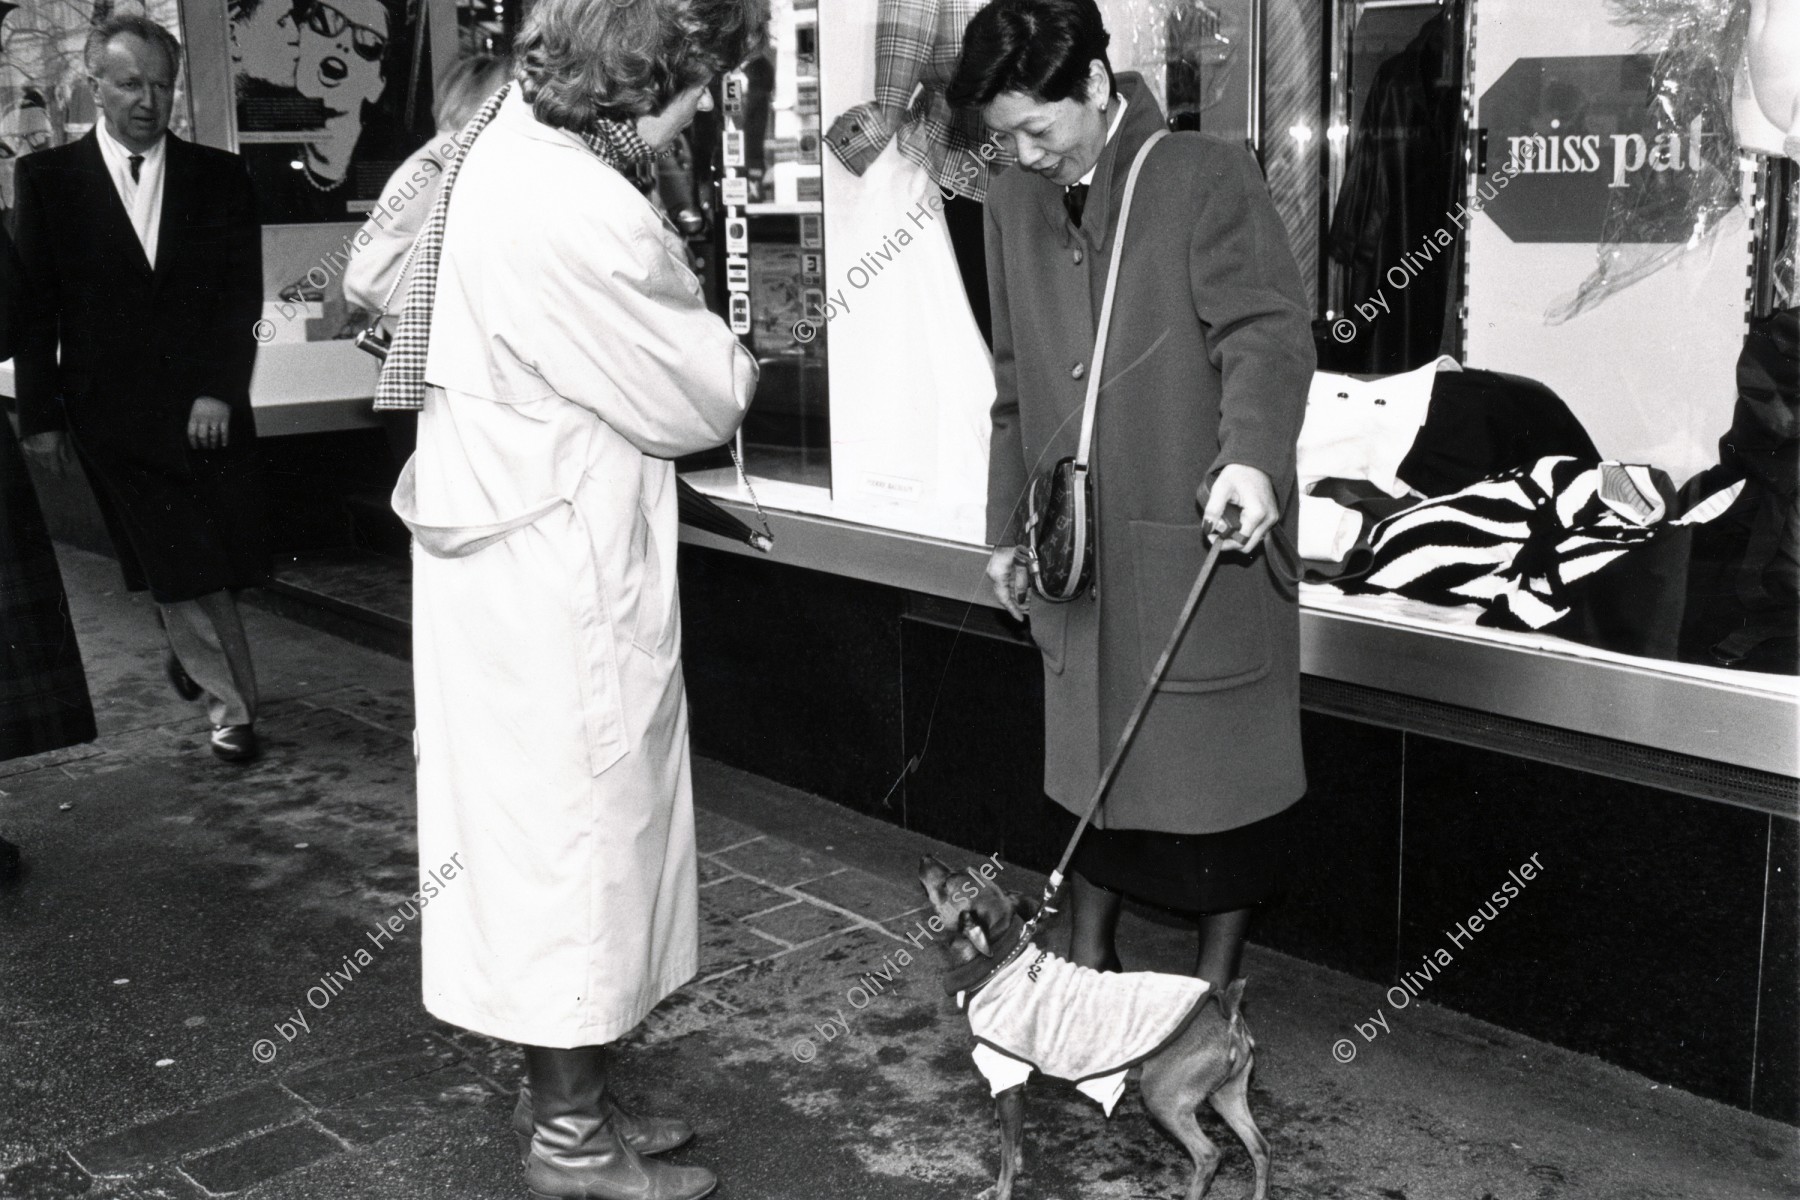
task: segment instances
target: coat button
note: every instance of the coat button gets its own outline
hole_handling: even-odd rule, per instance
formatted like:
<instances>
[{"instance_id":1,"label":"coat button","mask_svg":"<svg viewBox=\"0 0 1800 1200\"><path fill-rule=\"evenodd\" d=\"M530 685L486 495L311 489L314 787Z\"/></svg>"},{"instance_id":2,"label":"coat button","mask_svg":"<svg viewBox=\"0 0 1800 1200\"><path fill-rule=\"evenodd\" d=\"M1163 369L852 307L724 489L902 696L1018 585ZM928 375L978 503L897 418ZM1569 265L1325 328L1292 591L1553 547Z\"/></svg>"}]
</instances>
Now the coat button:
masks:
<instances>
[{"instance_id":1,"label":"coat button","mask_svg":"<svg viewBox=\"0 0 1800 1200\"><path fill-rule=\"evenodd\" d=\"M1085 374L1085 366L1081 363L1077 363L1071 369L1070 374L1072 379L1079 380L1083 378Z\"/></svg>"},{"instance_id":2,"label":"coat button","mask_svg":"<svg viewBox=\"0 0 1800 1200\"><path fill-rule=\"evenodd\" d=\"M1072 252L1072 260L1074 264L1079 265L1083 262L1084 258L1083 250L1079 247L1075 247Z\"/></svg>"}]
</instances>

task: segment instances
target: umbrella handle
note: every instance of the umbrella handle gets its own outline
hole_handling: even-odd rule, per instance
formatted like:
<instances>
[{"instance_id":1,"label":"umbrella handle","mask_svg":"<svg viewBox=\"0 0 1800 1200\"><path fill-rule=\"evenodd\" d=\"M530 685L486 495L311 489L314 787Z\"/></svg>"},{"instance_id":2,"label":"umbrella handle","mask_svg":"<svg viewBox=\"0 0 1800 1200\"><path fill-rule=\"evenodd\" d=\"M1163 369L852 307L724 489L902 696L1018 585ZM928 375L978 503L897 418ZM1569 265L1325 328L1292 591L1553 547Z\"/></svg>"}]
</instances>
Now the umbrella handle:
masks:
<instances>
[{"instance_id":1,"label":"umbrella handle","mask_svg":"<svg viewBox=\"0 0 1800 1200\"><path fill-rule=\"evenodd\" d=\"M763 553L771 553L774 547L775 539L766 514L759 502L746 471L736 449L735 439L725 444L741 482L763 527L761 533L753 532L749 541L752 547Z\"/></svg>"}]
</instances>

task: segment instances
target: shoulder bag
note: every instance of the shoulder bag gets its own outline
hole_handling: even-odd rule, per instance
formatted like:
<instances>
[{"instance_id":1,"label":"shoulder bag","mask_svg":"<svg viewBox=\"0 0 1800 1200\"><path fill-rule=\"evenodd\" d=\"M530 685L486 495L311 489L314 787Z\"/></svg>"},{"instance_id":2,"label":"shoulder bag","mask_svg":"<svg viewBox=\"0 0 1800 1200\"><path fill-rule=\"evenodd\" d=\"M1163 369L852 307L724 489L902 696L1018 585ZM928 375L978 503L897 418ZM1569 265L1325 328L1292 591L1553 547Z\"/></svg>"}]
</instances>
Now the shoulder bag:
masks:
<instances>
[{"instance_id":1,"label":"shoulder bag","mask_svg":"<svg viewBox=\"0 0 1800 1200\"><path fill-rule=\"evenodd\" d=\"M1104 357L1131 204L1138 177L1150 151L1168 132L1159 129L1140 147L1129 172L1112 241L1111 259L1089 373L1077 453L1036 474L1029 487L1025 548L1032 590L1046 601L1061 604L1081 597L1092 585L1096 538L1095 503L1088 465Z\"/></svg>"}]
</instances>

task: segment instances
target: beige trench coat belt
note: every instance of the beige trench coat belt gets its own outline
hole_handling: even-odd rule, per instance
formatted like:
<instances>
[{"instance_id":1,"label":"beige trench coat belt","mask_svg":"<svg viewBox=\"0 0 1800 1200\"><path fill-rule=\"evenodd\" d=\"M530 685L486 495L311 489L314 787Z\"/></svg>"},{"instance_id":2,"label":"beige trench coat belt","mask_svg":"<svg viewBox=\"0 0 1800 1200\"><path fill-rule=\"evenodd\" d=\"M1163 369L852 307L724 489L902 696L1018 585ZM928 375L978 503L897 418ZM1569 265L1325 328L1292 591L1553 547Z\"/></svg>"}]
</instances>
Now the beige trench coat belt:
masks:
<instances>
[{"instance_id":1,"label":"beige trench coat belt","mask_svg":"<svg viewBox=\"0 0 1800 1200\"><path fill-rule=\"evenodd\" d=\"M630 750L623 710L616 642L599 583L591 534L575 495L555 498L516 516L481 526L433 526L417 521L412 473L414 463L409 459L396 486L392 505L424 551L438 558L466 558L537 522L566 505L589 552L581 556L572 597L572 611L576 626L581 632L584 669L577 671L581 691L591 776L599 776Z\"/></svg>"}]
</instances>

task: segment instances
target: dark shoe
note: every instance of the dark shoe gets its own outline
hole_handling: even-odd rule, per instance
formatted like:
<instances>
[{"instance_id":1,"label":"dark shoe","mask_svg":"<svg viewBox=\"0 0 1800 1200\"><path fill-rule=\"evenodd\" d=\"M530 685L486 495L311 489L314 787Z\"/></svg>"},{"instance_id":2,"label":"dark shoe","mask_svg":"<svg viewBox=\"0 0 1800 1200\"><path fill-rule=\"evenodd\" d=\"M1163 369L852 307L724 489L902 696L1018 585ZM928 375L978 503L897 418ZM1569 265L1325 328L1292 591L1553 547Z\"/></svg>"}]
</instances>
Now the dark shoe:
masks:
<instances>
[{"instance_id":1,"label":"dark shoe","mask_svg":"<svg viewBox=\"0 0 1800 1200\"><path fill-rule=\"evenodd\" d=\"M241 725L215 726L210 740L213 753L222 760L234 763L247 763L259 756L259 745L253 727L248 724Z\"/></svg>"},{"instance_id":2,"label":"dark shoe","mask_svg":"<svg viewBox=\"0 0 1800 1200\"><path fill-rule=\"evenodd\" d=\"M603 1094L603 1105L615 1114L615 1123L622 1138L641 1155L656 1155L672 1151L692 1140L695 1131L688 1123L678 1118L644 1116L630 1112L617 1104L609 1092ZM522 1086L511 1118L515 1144L522 1162L528 1161L534 1132L530 1085L527 1080Z\"/></svg>"},{"instance_id":3,"label":"dark shoe","mask_svg":"<svg viewBox=\"0 0 1800 1200\"><path fill-rule=\"evenodd\" d=\"M202 695L202 689L189 675L172 650L165 650L163 662L165 673L175 692L184 701L194 701Z\"/></svg>"},{"instance_id":4,"label":"dark shoe","mask_svg":"<svg viewBox=\"0 0 1800 1200\"><path fill-rule=\"evenodd\" d=\"M534 1134L524 1173L531 1200L697 1200L715 1190L717 1178L705 1168L676 1166L643 1156L623 1139L618 1110L605 1102L605 1055L602 1046L561 1049L527 1046L525 1050Z\"/></svg>"}]
</instances>

